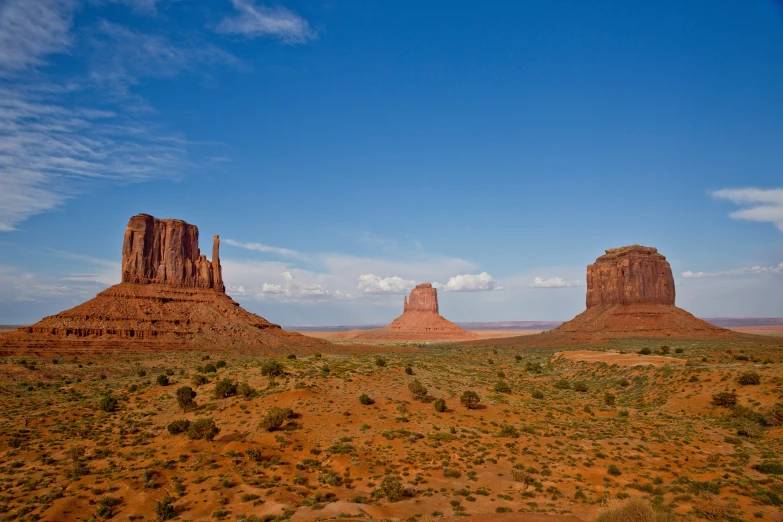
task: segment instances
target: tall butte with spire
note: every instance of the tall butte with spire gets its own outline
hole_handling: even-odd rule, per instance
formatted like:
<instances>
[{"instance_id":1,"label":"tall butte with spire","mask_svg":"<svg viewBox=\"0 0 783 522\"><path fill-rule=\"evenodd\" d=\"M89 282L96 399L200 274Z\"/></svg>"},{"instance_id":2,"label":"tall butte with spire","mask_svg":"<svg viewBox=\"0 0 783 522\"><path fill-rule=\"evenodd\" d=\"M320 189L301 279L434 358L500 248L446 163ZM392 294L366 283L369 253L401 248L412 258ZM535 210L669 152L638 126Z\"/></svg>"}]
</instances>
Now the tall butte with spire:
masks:
<instances>
[{"instance_id":1,"label":"tall butte with spire","mask_svg":"<svg viewBox=\"0 0 783 522\"><path fill-rule=\"evenodd\" d=\"M124 236L122 251L121 283L108 288L89 301L53 316L47 317L33 325L0 335L0 353L31 351L77 352L82 351L143 351L165 349L215 349L235 348L270 352L317 351L325 347L325 341L282 330L279 326L245 310L225 293L219 254L219 236L214 235L211 260L200 253L198 227L177 219L158 219L145 213L130 217Z\"/></svg>"}]
</instances>

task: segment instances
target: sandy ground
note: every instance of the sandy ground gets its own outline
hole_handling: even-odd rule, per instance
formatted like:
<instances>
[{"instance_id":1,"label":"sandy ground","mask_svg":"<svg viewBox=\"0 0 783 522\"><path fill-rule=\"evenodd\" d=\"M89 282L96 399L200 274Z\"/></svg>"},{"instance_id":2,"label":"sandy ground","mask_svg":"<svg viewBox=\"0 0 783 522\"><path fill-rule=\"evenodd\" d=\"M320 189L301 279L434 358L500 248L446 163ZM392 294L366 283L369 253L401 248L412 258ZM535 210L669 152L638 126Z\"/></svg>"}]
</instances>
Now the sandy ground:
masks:
<instances>
[{"instance_id":1,"label":"sandy ground","mask_svg":"<svg viewBox=\"0 0 783 522\"><path fill-rule=\"evenodd\" d=\"M664 366L668 364L683 365L687 362L683 359L679 359L672 357L648 355L642 355L634 353L630 354L622 354L618 352L606 352L586 350L579 350L575 351L562 352L556 355L574 361L597 362L604 362L611 365L616 364L621 367L652 365L656 367Z\"/></svg>"},{"instance_id":2,"label":"sandy ground","mask_svg":"<svg viewBox=\"0 0 783 522\"><path fill-rule=\"evenodd\" d=\"M759 335L778 336L783 336L783 326L750 326L746 327L732 327L728 329L743 333L755 334Z\"/></svg>"},{"instance_id":3,"label":"sandy ground","mask_svg":"<svg viewBox=\"0 0 783 522\"><path fill-rule=\"evenodd\" d=\"M478 329L474 330L467 330L473 333L477 334L479 339L488 339L512 337L541 333L544 330L512 329ZM305 330L297 332L306 335L331 341L352 340L353 335L367 331L365 330L331 331L322 331ZM429 339L425 339L420 336L409 340L420 342L424 341L435 342L441 341L446 342L452 340L435 338Z\"/></svg>"}]
</instances>

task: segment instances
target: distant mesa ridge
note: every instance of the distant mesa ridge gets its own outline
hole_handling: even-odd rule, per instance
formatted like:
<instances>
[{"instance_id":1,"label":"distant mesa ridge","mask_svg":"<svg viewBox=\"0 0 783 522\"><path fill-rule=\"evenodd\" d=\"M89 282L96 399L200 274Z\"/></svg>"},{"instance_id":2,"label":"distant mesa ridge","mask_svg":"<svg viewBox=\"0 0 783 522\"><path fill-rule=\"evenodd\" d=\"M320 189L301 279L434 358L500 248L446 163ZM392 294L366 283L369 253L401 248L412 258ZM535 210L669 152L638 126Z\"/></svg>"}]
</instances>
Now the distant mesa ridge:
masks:
<instances>
[{"instance_id":1,"label":"distant mesa ridge","mask_svg":"<svg viewBox=\"0 0 783 522\"><path fill-rule=\"evenodd\" d=\"M287 331L263 318L244 309L226 294L219 257L219 237L214 235L211 261L200 253L198 228L179 219L158 219L144 213L130 217L122 247L122 282L101 292L94 298L71 309L46 318L33 325L0 335L0 353L15 353L21 351L99 352L108 350L135 351L229 348L270 351L319 351L327 342Z\"/></svg>"}]
</instances>

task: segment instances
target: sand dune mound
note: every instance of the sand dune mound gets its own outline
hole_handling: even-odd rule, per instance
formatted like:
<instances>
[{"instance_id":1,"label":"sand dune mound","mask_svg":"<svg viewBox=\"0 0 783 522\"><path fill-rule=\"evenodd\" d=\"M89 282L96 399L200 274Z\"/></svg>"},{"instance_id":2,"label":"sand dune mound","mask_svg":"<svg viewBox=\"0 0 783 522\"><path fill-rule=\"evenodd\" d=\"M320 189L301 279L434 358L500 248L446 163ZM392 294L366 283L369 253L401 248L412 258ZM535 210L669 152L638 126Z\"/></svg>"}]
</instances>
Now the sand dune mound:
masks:
<instances>
[{"instance_id":1,"label":"sand dune mound","mask_svg":"<svg viewBox=\"0 0 783 522\"><path fill-rule=\"evenodd\" d=\"M46 318L33 325L0 335L0 353L31 351L83 352L88 351L150 351L162 349L205 349L246 348L251 350L300 352L317 351L329 343L287 331L261 317L245 310L225 293L219 259L219 238L215 236L211 262L198 251L198 228L178 220L158 220L146 214L132 217L126 231L123 249L123 282L105 290L92 299L71 309Z\"/></svg>"}]
</instances>

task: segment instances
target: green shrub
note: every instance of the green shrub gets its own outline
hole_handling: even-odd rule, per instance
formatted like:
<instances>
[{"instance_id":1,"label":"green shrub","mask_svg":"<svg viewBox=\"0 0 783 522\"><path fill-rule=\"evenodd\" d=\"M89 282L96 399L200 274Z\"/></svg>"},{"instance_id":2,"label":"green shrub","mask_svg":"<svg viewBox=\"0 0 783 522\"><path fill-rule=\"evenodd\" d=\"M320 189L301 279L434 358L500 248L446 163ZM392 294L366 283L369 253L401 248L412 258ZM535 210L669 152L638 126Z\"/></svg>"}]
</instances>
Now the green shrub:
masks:
<instances>
[{"instance_id":1,"label":"green shrub","mask_svg":"<svg viewBox=\"0 0 783 522\"><path fill-rule=\"evenodd\" d=\"M190 425L190 421L186 419L179 419L172 422L168 424L167 429L170 434L174 435L187 432Z\"/></svg>"},{"instance_id":2,"label":"green shrub","mask_svg":"<svg viewBox=\"0 0 783 522\"><path fill-rule=\"evenodd\" d=\"M712 404L719 407L730 408L737 404L737 394L733 392L719 392L721 393L714 394L712 398Z\"/></svg>"},{"instance_id":3,"label":"green shrub","mask_svg":"<svg viewBox=\"0 0 783 522\"><path fill-rule=\"evenodd\" d=\"M779 426L783 425L783 403L776 403L770 408L764 418L764 421L767 426Z\"/></svg>"},{"instance_id":4,"label":"green shrub","mask_svg":"<svg viewBox=\"0 0 783 522\"><path fill-rule=\"evenodd\" d=\"M520 435L520 431L512 425L503 424L500 431L498 434L499 437L514 438L518 438Z\"/></svg>"},{"instance_id":5,"label":"green shrub","mask_svg":"<svg viewBox=\"0 0 783 522\"><path fill-rule=\"evenodd\" d=\"M582 381L578 381L574 383L573 389L578 392L584 393L588 391L588 387L586 383Z\"/></svg>"},{"instance_id":6,"label":"green shrub","mask_svg":"<svg viewBox=\"0 0 783 522\"><path fill-rule=\"evenodd\" d=\"M498 380L500 381L497 381L494 387L494 391L497 393L502 393L509 394L511 393L511 389L509 385L504 381L502 380Z\"/></svg>"},{"instance_id":7,"label":"green shrub","mask_svg":"<svg viewBox=\"0 0 783 522\"><path fill-rule=\"evenodd\" d=\"M601 512L595 522L675 522L677 519L674 514L666 511L660 507L654 507L644 501L639 499L635 499L620 507L607 509Z\"/></svg>"},{"instance_id":8,"label":"green shrub","mask_svg":"<svg viewBox=\"0 0 783 522\"><path fill-rule=\"evenodd\" d=\"M360 404L365 405L370 405L374 403L373 399L371 399L368 395L364 394L359 395L359 400Z\"/></svg>"},{"instance_id":9,"label":"green shrub","mask_svg":"<svg viewBox=\"0 0 783 522\"><path fill-rule=\"evenodd\" d=\"M391 502L396 502L402 498L404 493L404 489L402 483L394 477L390 476L386 476L381 483L379 489L386 498Z\"/></svg>"},{"instance_id":10,"label":"green shrub","mask_svg":"<svg viewBox=\"0 0 783 522\"><path fill-rule=\"evenodd\" d=\"M178 388L176 393L178 405L182 408L183 412L196 405L194 400L193 400L196 396L196 392L192 388L188 386L183 386Z\"/></svg>"},{"instance_id":11,"label":"green shrub","mask_svg":"<svg viewBox=\"0 0 783 522\"><path fill-rule=\"evenodd\" d=\"M616 401L616 397L613 393L607 392L606 392L604 396L604 400L605 404L610 406L614 405Z\"/></svg>"},{"instance_id":12,"label":"green shrub","mask_svg":"<svg viewBox=\"0 0 783 522\"><path fill-rule=\"evenodd\" d=\"M284 367L279 361L273 360L266 360L261 366L261 376L267 376L274 377L282 375L284 372Z\"/></svg>"},{"instance_id":13,"label":"green shrub","mask_svg":"<svg viewBox=\"0 0 783 522\"><path fill-rule=\"evenodd\" d=\"M215 364L216 369L218 369L226 367L226 362L223 360L218 360Z\"/></svg>"},{"instance_id":14,"label":"green shrub","mask_svg":"<svg viewBox=\"0 0 783 522\"><path fill-rule=\"evenodd\" d=\"M534 390L531 394L532 398L537 399L543 399L544 397L544 395L542 391L538 390Z\"/></svg>"},{"instance_id":15,"label":"green shrub","mask_svg":"<svg viewBox=\"0 0 783 522\"><path fill-rule=\"evenodd\" d=\"M109 394L104 394L101 398L99 402L99 406L102 411L109 412L114 412L118 405L118 401Z\"/></svg>"},{"instance_id":16,"label":"green shrub","mask_svg":"<svg viewBox=\"0 0 783 522\"><path fill-rule=\"evenodd\" d=\"M620 469L614 464L610 464L608 468L607 473L613 476L620 476L622 473Z\"/></svg>"},{"instance_id":17,"label":"green shrub","mask_svg":"<svg viewBox=\"0 0 783 522\"><path fill-rule=\"evenodd\" d=\"M294 414L289 408L284 409L277 407L272 407L268 409L266 414L260 423L260 427L270 432L280 428L285 420Z\"/></svg>"},{"instance_id":18,"label":"green shrub","mask_svg":"<svg viewBox=\"0 0 783 522\"><path fill-rule=\"evenodd\" d=\"M630 386L630 381L629 383L628 379L622 378L618 383L619 386L625 388L629 386Z\"/></svg>"},{"instance_id":19,"label":"green shrub","mask_svg":"<svg viewBox=\"0 0 783 522\"><path fill-rule=\"evenodd\" d=\"M460 402L469 409L473 409L477 408L480 402L480 398L477 393L471 390L467 390L462 394L460 398Z\"/></svg>"},{"instance_id":20,"label":"green shrub","mask_svg":"<svg viewBox=\"0 0 783 522\"><path fill-rule=\"evenodd\" d=\"M413 396L417 399L424 399L427 395L428 390L418 379L414 379L408 386L409 390Z\"/></svg>"},{"instance_id":21,"label":"green shrub","mask_svg":"<svg viewBox=\"0 0 783 522\"><path fill-rule=\"evenodd\" d=\"M517 354L514 357L516 362L518 363L522 361L523 359L523 357L521 355Z\"/></svg>"},{"instance_id":22,"label":"green shrub","mask_svg":"<svg viewBox=\"0 0 783 522\"><path fill-rule=\"evenodd\" d=\"M199 370L200 372L205 373L215 373L217 372L217 368L211 363L207 363L204 367Z\"/></svg>"},{"instance_id":23,"label":"green shrub","mask_svg":"<svg viewBox=\"0 0 783 522\"><path fill-rule=\"evenodd\" d=\"M195 386L198 386L209 383L209 381L207 377L201 374L194 374L191 378L191 384Z\"/></svg>"},{"instance_id":24,"label":"green shrub","mask_svg":"<svg viewBox=\"0 0 783 522\"><path fill-rule=\"evenodd\" d=\"M175 518L177 514L173 504L175 499L167 495L157 502L156 507L156 514L159 521L164 521L169 520Z\"/></svg>"},{"instance_id":25,"label":"green shrub","mask_svg":"<svg viewBox=\"0 0 783 522\"><path fill-rule=\"evenodd\" d=\"M684 352L683 348L676 348L675 351L675 353L680 354Z\"/></svg>"},{"instance_id":26,"label":"green shrub","mask_svg":"<svg viewBox=\"0 0 783 522\"><path fill-rule=\"evenodd\" d=\"M226 398L230 396L236 395L237 391L237 386L228 379L224 379L217 382L215 386L214 393L215 398Z\"/></svg>"},{"instance_id":27,"label":"green shrub","mask_svg":"<svg viewBox=\"0 0 783 522\"><path fill-rule=\"evenodd\" d=\"M563 378L555 382L553 386L558 389L566 390L571 388L570 382L566 379Z\"/></svg>"},{"instance_id":28,"label":"green shrub","mask_svg":"<svg viewBox=\"0 0 783 522\"><path fill-rule=\"evenodd\" d=\"M638 351L638 354L643 355L649 355L652 353L650 349L646 347L644 347Z\"/></svg>"},{"instance_id":29,"label":"green shrub","mask_svg":"<svg viewBox=\"0 0 783 522\"><path fill-rule=\"evenodd\" d=\"M294 354L289 354L288 356L287 354L287 359L292 360L296 359L298 357Z\"/></svg>"},{"instance_id":30,"label":"green shrub","mask_svg":"<svg viewBox=\"0 0 783 522\"><path fill-rule=\"evenodd\" d=\"M409 366L406 366L405 371L406 374L409 375L413 375L414 373L412 368L409 364Z\"/></svg>"},{"instance_id":31,"label":"green shrub","mask_svg":"<svg viewBox=\"0 0 783 522\"><path fill-rule=\"evenodd\" d=\"M435 411L440 412L445 412L447 408L445 400L442 398L437 398L434 403L434 407Z\"/></svg>"},{"instance_id":32,"label":"green shrub","mask_svg":"<svg viewBox=\"0 0 783 522\"><path fill-rule=\"evenodd\" d=\"M765 461L751 467L756 470L765 474L779 475L783 475L783 464L778 461Z\"/></svg>"},{"instance_id":33,"label":"green shrub","mask_svg":"<svg viewBox=\"0 0 783 522\"><path fill-rule=\"evenodd\" d=\"M385 359L379 356L378 356L375 358L375 362L376 366L381 367L385 367L387 362L386 361Z\"/></svg>"},{"instance_id":34,"label":"green shrub","mask_svg":"<svg viewBox=\"0 0 783 522\"><path fill-rule=\"evenodd\" d=\"M138 378L139 377L145 377L146 375L146 371L143 369L141 369L137 371Z\"/></svg>"},{"instance_id":35,"label":"green shrub","mask_svg":"<svg viewBox=\"0 0 783 522\"><path fill-rule=\"evenodd\" d=\"M211 442L220 431L212 418L201 418L190 423L187 432L188 437L195 440L204 439Z\"/></svg>"},{"instance_id":36,"label":"green shrub","mask_svg":"<svg viewBox=\"0 0 783 522\"><path fill-rule=\"evenodd\" d=\"M669 354L671 349L670 348L670 347L665 345L660 347L660 353L664 355L668 355Z\"/></svg>"},{"instance_id":37,"label":"green shrub","mask_svg":"<svg viewBox=\"0 0 783 522\"><path fill-rule=\"evenodd\" d=\"M255 394L255 390L246 382L242 382L237 385L236 389L237 395L238 395L244 398L251 398Z\"/></svg>"},{"instance_id":38,"label":"green shrub","mask_svg":"<svg viewBox=\"0 0 783 522\"><path fill-rule=\"evenodd\" d=\"M525 371L538 374L542 373L543 369L542 365L539 363L534 363L530 361L528 361L525 367Z\"/></svg>"},{"instance_id":39,"label":"green shrub","mask_svg":"<svg viewBox=\"0 0 783 522\"><path fill-rule=\"evenodd\" d=\"M121 500L122 499L110 496L106 496L101 499L98 503L96 514L101 518L105 519L109 519L113 517L116 513L114 508L121 503Z\"/></svg>"},{"instance_id":40,"label":"green shrub","mask_svg":"<svg viewBox=\"0 0 783 522\"><path fill-rule=\"evenodd\" d=\"M743 386L748 385L760 385L761 381L759 374L751 371L752 372L746 372L740 375L738 379L738 383Z\"/></svg>"},{"instance_id":41,"label":"green shrub","mask_svg":"<svg viewBox=\"0 0 783 522\"><path fill-rule=\"evenodd\" d=\"M162 374L157 377L156 381L158 385L163 386L167 386L169 385L169 381L168 377L164 374Z\"/></svg>"}]
</instances>

